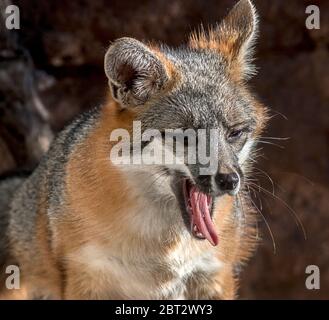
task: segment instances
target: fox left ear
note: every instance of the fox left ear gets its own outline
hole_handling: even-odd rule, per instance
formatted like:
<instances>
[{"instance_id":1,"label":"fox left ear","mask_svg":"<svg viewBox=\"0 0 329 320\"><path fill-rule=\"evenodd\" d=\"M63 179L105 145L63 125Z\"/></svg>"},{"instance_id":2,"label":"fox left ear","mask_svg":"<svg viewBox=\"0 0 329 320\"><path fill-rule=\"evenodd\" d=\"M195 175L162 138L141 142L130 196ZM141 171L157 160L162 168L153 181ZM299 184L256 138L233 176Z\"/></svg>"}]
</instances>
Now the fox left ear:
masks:
<instances>
[{"instance_id":1,"label":"fox left ear","mask_svg":"<svg viewBox=\"0 0 329 320\"><path fill-rule=\"evenodd\" d=\"M120 104L122 108L134 107L144 104L160 95L165 90L169 89L174 80L175 71L173 66L160 52L155 49L150 47L135 39L129 38L120 38L113 43L109 48L105 56L104 66L105 72L108 78L111 91L113 98Z\"/></svg>"},{"instance_id":2,"label":"fox left ear","mask_svg":"<svg viewBox=\"0 0 329 320\"><path fill-rule=\"evenodd\" d=\"M200 49L208 49L215 50L221 54L228 62L229 73L236 78L241 79L248 79L255 73L255 69L252 64L253 46L257 36L258 16L254 6L250 0L240 0L233 8L220 24L216 28L209 30L209 33L201 32L198 34L192 34L190 38L190 46Z\"/></svg>"}]
</instances>

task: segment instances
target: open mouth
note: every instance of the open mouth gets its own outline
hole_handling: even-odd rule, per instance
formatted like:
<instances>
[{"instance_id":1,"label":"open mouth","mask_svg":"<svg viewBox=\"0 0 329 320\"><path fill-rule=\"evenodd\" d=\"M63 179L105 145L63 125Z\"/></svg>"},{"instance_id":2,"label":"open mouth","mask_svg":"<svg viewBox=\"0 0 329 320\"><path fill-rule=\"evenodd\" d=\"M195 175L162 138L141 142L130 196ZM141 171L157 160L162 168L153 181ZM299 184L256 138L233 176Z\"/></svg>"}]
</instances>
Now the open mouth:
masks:
<instances>
[{"instance_id":1,"label":"open mouth","mask_svg":"<svg viewBox=\"0 0 329 320\"><path fill-rule=\"evenodd\" d=\"M190 220L191 233L195 238L205 240L203 239L207 239L214 247L218 244L218 238L213 220L211 214L212 210L213 200L212 196L204 193L198 189L196 185L192 184L188 179L184 179L183 186L183 191L185 202L185 206L189 216Z\"/></svg>"}]
</instances>

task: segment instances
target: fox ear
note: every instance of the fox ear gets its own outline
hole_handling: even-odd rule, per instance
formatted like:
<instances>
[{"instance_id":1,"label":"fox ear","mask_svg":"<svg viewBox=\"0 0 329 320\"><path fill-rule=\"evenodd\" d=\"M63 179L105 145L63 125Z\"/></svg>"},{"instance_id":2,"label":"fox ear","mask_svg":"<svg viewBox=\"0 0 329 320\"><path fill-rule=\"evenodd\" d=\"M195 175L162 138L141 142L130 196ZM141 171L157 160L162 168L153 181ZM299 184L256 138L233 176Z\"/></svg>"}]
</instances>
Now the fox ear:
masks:
<instances>
[{"instance_id":1,"label":"fox ear","mask_svg":"<svg viewBox=\"0 0 329 320\"><path fill-rule=\"evenodd\" d=\"M166 88L170 79L170 71L166 65L166 59L158 53L139 41L131 38L120 38L113 43L109 48L105 56L104 66L106 74L109 80L109 85L114 99L119 102L122 108L133 107L144 104L148 101L156 96Z\"/></svg>"},{"instance_id":2,"label":"fox ear","mask_svg":"<svg viewBox=\"0 0 329 320\"><path fill-rule=\"evenodd\" d=\"M251 64L254 43L257 37L258 29L258 17L255 8L250 0L240 0L233 8L219 26L219 32L222 45L223 54L231 61L237 63L237 67L239 67L244 78L247 78L251 76L255 73L255 69Z\"/></svg>"},{"instance_id":3,"label":"fox ear","mask_svg":"<svg viewBox=\"0 0 329 320\"><path fill-rule=\"evenodd\" d=\"M205 46L209 49L216 49L229 62L229 72L236 77L242 79L247 79L255 73L255 69L252 64L253 46L257 36L258 16L254 7L250 0L240 0L232 9L220 24L214 29L210 30L206 36L204 32L202 32L196 35L192 35L190 39L190 44L195 47Z\"/></svg>"}]
</instances>

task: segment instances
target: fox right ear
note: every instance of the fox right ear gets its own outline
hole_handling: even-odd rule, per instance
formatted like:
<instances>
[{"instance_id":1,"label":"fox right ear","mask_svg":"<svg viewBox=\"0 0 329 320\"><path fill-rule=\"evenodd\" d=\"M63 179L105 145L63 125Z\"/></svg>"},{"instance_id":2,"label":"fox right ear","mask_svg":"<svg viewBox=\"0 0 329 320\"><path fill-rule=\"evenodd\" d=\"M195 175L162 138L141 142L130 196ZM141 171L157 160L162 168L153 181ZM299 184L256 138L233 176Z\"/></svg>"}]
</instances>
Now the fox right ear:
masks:
<instances>
[{"instance_id":1,"label":"fox right ear","mask_svg":"<svg viewBox=\"0 0 329 320\"><path fill-rule=\"evenodd\" d=\"M191 33L189 45L195 49L205 49L219 52L226 60L229 66L229 73L237 79L248 79L255 73L255 69L252 64L253 46L257 37L258 29L258 16L254 6L250 0L239 0L220 24L215 28L210 28L209 32L207 33L202 30L198 33Z\"/></svg>"},{"instance_id":2,"label":"fox right ear","mask_svg":"<svg viewBox=\"0 0 329 320\"><path fill-rule=\"evenodd\" d=\"M109 84L113 98L120 103L122 108L131 107L142 105L159 94L166 88L170 78L170 71L166 65L166 59L154 50L137 40L130 38L120 38L113 43L109 48L105 56L104 66L106 74L109 80Z\"/></svg>"}]
</instances>

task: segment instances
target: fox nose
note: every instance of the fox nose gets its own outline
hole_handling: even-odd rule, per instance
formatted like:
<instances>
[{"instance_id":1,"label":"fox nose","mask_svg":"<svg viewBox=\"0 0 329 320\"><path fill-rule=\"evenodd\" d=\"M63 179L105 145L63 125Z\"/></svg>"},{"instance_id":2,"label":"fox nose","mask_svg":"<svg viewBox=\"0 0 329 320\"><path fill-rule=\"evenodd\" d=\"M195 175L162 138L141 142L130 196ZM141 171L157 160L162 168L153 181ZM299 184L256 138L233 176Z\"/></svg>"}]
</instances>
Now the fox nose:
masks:
<instances>
[{"instance_id":1,"label":"fox nose","mask_svg":"<svg viewBox=\"0 0 329 320\"><path fill-rule=\"evenodd\" d=\"M225 174L221 173L217 173L215 177L215 181L217 185L217 186L221 191L230 193L236 191L237 187L238 189L239 181L239 176L237 173L234 172L232 173Z\"/></svg>"}]
</instances>

